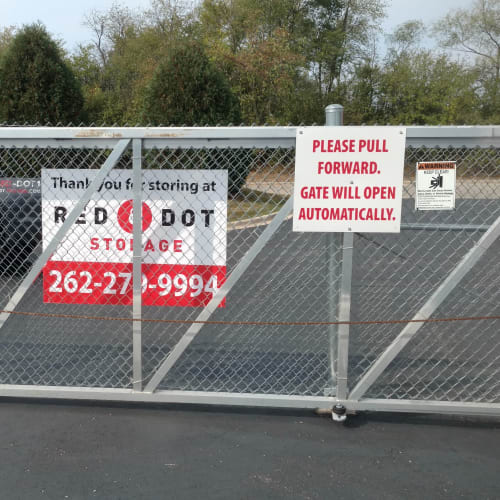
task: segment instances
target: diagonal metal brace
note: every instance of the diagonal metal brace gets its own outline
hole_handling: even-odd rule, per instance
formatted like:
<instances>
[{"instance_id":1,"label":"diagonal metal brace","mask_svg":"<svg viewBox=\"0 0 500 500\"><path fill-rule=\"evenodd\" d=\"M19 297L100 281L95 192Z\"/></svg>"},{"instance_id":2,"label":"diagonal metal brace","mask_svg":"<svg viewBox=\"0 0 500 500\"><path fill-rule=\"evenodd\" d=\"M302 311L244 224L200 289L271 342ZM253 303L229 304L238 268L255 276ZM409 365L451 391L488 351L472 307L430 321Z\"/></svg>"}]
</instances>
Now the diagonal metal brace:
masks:
<instances>
[{"instance_id":1,"label":"diagonal metal brace","mask_svg":"<svg viewBox=\"0 0 500 500\"><path fill-rule=\"evenodd\" d=\"M412 319L417 320L428 319L436 310L446 298L456 287L467 273L471 270L487 250L497 239L500 235L500 217L498 217L492 225L473 248L468 252L438 288L415 315ZM349 395L349 400L359 400L373 384L387 367L422 327L425 323L421 322L419 323L409 323L401 332L386 350L375 362L354 388Z\"/></svg>"},{"instance_id":2,"label":"diagonal metal brace","mask_svg":"<svg viewBox=\"0 0 500 500\"><path fill-rule=\"evenodd\" d=\"M207 321L216 310L218 306L257 256L281 224L290 213L293 206L293 197L292 195L245 255L219 290L214 295L211 300L195 320L200 322ZM197 335L203 326L203 323L193 323L166 358L154 374L144 390L146 392L153 392L173 366Z\"/></svg>"},{"instance_id":3,"label":"diagonal metal brace","mask_svg":"<svg viewBox=\"0 0 500 500\"><path fill-rule=\"evenodd\" d=\"M12 311L22 299L31 285L36 279L49 259L83 210L93 195L128 147L130 143L130 139L123 139L118 142L109 156L74 208L67 216L63 224L37 260L4 309L8 311ZM0 330L11 315L9 312L0 313Z\"/></svg>"}]
</instances>

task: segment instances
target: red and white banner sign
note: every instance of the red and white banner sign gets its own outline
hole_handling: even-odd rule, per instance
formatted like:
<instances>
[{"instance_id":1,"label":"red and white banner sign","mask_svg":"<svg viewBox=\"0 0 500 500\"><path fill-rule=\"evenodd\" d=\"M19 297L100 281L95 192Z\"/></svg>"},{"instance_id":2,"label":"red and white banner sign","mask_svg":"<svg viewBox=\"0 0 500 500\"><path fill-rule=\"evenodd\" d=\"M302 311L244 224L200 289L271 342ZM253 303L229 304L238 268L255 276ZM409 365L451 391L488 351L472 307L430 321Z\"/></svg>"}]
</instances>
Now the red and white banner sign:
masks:
<instances>
[{"instance_id":1,"label":"red and white banner sign","mask_svg":"<svg viewBox=\"0 0 500 500\"><path fill-rule=\"evenodd\" d=\"M144 305L169 306L205 306L226 278L227 170L149 170L143 172L142 238L142 299ZM132 217L133 195L132 172L128 170L112 170L86 207L44 268L44 302L61 303L131 305L132 301L132 264L133 234ZM42 219L44 248L48 245L97 173L92 170L77 170L43 169L42 174Z\"/></svg>"},{"instance_id":2,"label":"red and white banner sign","mask_svg":"<svg viewBox=\"0 0 500 500\"><path fill-rule=\"evenodd\" d=\"M406 130L400 127L304 127L297 130L294 197L293 231L325 232L399 232L400 228Z\"/></svg>"}]
</instances>

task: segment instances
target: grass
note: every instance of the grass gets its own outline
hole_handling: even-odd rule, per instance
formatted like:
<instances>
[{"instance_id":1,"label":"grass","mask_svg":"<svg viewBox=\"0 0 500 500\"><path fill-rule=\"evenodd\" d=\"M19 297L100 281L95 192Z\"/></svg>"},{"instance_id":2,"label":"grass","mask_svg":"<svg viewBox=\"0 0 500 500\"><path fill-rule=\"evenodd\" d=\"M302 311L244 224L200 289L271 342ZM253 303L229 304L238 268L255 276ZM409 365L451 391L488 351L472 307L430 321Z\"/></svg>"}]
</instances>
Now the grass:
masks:
<instances>
[{"instance_id":1,"label":"grass","mask_svg":"<svg viewBox=\"0 0 500 500\"><path fill-rule=\"evenodd\" d=\"M228 218L229 222L233 222L268 215L277 212L281 208L289 197L276 194L266 193L246 188L243 188L237 196L228 200Z\"/></svg>"}]
</instances>

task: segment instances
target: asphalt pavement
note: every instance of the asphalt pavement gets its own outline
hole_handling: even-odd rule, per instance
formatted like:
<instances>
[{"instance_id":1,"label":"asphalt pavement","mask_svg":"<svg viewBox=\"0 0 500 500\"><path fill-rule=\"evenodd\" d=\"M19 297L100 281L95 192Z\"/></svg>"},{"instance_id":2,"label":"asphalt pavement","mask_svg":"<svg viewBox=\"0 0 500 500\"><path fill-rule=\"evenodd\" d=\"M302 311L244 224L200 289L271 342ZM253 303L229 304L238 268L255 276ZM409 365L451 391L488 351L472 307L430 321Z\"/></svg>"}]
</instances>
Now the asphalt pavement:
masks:
<instances>
[{"instance_id":1,"label":"asphalt pavement","mask_svg":"<svg viewBox=\"0 0 500 500\"><path fill-rule=\"evenodd\" d=\"M7 500L45 499L101 499L105 500L194 499L380 499L498 499L500 490L500 421L496 420L377 414L367 414L349 417L346 425L335 424L330 419L303 412L281 412L163 406L150 407L97 406L4 401L0 402L0 425L2 429L0 451L0 497Z\"/></svg>"}]
</instances>

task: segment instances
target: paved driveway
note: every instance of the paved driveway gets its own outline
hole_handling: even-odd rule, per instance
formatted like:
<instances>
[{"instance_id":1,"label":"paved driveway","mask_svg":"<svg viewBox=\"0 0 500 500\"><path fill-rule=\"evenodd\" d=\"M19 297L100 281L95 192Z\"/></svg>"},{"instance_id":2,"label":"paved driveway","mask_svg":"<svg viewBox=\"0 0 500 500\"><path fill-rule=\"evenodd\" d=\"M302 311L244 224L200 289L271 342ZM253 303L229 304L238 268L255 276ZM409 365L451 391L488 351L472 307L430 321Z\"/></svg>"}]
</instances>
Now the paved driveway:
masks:
<instances>
[{"instance_id":1,"label":"paved driveway","mask_svg":"<svg viewBox=\"0 0 500 500\"><path fill-rule=\"evenodd\" d=\"M402 499L494 499L500 496L500 421L427 417L375 415L351 417L347 426L335 424L328 418L304 413L239 412L227 410L95 406L16 402L1 401L0 489L2 498L11 500L38 499L173 499L177 500L210 499Z\"/></svg>"}]
</instances>

